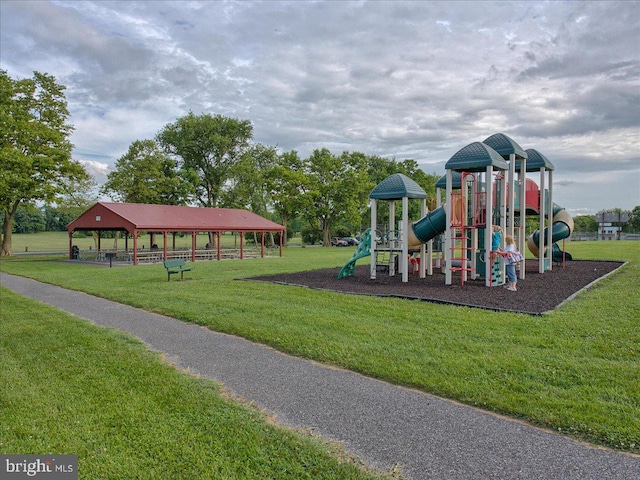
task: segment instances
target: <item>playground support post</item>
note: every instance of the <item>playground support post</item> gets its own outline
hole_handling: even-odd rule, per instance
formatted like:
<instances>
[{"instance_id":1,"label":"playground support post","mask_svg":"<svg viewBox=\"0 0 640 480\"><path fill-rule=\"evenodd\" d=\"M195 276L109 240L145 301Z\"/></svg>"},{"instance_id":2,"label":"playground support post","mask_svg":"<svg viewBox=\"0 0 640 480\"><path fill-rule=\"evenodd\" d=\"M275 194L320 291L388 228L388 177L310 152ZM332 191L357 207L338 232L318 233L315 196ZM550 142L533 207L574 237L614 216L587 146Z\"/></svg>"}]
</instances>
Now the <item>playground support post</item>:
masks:
<instances>
[{"instance_id":1,"label":"playground support post","mask_svg":"<svg viewBox=\"0 0 640 480\"><path fill-rule=\"evenodd\" d=\"M393 249L397 248L396 242L397 236L397 232L394 232L395 226L395 201L391 200L389 203L389 218L388 223L389 227L388 240L388 245L391 250L390 255L389 276L395 276L396 273L395 268L396 262L391 258ZM393 240L391 235L393 232Z\"/></svg>"},{"instance_id":2,"label":"playground support post","mask_svg":"<svg viewBox=\"0 0 640 480\"><path fill-rule=\"evenodd\" d=\"M484 242L485 250L484 254L485 258L485 285L490 288L491 284L491 253L493 222L492 214L493 210L493 166L489 164L486 168L486 180L485 182L487 191L486 198L486 222L484 236L485 234Z\"/></svg>"},{"instance_id":3,"label":"playground support post","mask_svg":"<svg viewBox=\"0 0 640 480\"><path fill-rule=\"evenodd\" d=\"M539 213L539 229L540 233L538 237L538 261L539 273L545 273L545 261L546 253L545 249L546 241L544 234L546 208L545 193L545 167L540 168L540 174Z\"/></svg>"},{"instance_id":4,"label":"playground support post","mask_svg":"<svg viewBox=\"0 0 640 480\"><path fill-rule=\"evenodd\" d=\"M375 198L371 200L371 245L370 249L371 253L370 274L370 279L375 281L376 277L376 256L375 252L376 248L377 214L377 201Z\"/></svg>"},{"instance_id":5,"label":"playground support post","mask_svg":"<svg viewBox=\"0 0 640 480\"><path fill-rule=\"evenodd\" d=\"M471 232L471 249L472 247L471 254L471 279L476 280L478 276L477 271L477 257L476 253L478 250L478 229L474 228Z\"/></svg>"},{"instance_id":6,"label":"playground support post","mask_svg":"<svg viewBox=\"0 0 640 480\"><path fill-rule=\"evenodd\" d=\"M549 196L549 204L547 225L550 227L547 230L547 234L546 245L548 245L548 270L551 271L553 262L552 233L552 227L554 215L553 200L552 177L554 171L550 170L548 171L549 187L548 185Z\"/></svg>"},{"instance_id":7,"label":"playground support post","mask_svg":"<svg viewBox=\"0 0 640 480\"><path fill-rule=\"evenodd\" d=\"M514 236L515 220L515 165L516 161L515 158L515 154L511 153L510 155L509 168L508 178L509 192L509 197L507 201L508 212L507 227L504 231L509 235Z\"/></svg>"},{"instance_id":8,"label":"playground support post","mask_svg":"<svg viewBox=\"0 0 640 480\"><path fill-rule=\"evenodd\" d=\"M461 239L454 239L454 242L461 242L460 249L461 253L460 258L461 264L460 266L462 286L468 280L467 263L469 251L467 249L468 245L467 238L467 231L466 227L473 221L469 219L469 213L471 209L471 218L473 219L473 215L472 202L470 206L469 197L474 198L473 192L476 180L474 174L463 172L461 174L461 187L462 209L460 223ZM469 196L469 185L468 177L472 178L472 192Z\"/></svg>"},{"instance_id":9,"label":"playground support post","mask_svg":"<svg viewBox=\"0 0 640 480\"><path fill-rule=\"evenodd\" d=\"M442 240L440 243L440 251L437 255L437 263L439 268L441 269L442 273L444 273L443 264L444 266L444 253L442 252L442 248L444 243ZM436 208L440 208L442 206L441 193L441 188L436 186ZM432 265L429 268L428 274L432 276ZM431 240L429 244L431 248L433 248L433 244ZM428 255L432 258L432 249L430 254Z\"/></svg>"},{"instance_id":10,"label":"playground support post","mask_svg":"<svg viewBox=\"0 0 640 480\"><path fill-rule=\"evenodd\" d=\"M409 233L408 204L408 197L404 196L402 200L402 255L401 259L398 263L402 271L402 280L405 284L408 282L409 266L408 243Z\"/></svg>"},{"instance_id":11,"label":"playground support post","mask_svg":"<svg viewBox=\"0 0 640 480\"><path fill-rule=\"evenodd\" d=\"M500 220L500 225L503 232L506 232L507 211L506 182L506 172L503 171L501 175L498 176L499 180L499 190L500 194L499 203L499 209L501 217ZM505 278L506 270L505 262L501 262L500 265L502 278ZM500 248L504 248L505 235L502 235ZM515 158L514 154L511 154L511 161L515 164ZM512 209L509 216L513 217ZM511 223L514 223L512 218ZM511 203L513 206L513 199Z\"/></svg>"},{"instance_id":12,"label":"playground support post","mask_svg":"<svg viewBox=\"0 0 640 480\"><path fill-rule=\"evenodd\" d=\"M518 174L518 178L520 182L520 223L517 247L518 250L524 254L526 246L526 176L526 158L522 158L520 164L520 170ZM520 268L520 279L524 279L526 268Z\"/></svg>"},{"instance_id":13,"label":"playground support post","mask_svg":"<svg viewBox=\"0 0 640 480\"><path fill-rule=\"evenodd\" d=\"M432 239L428 241L428 248L422 241L420 248L419 278L425 278L425 271L427 262L428 260L429 270L433 269L432 268L432 247L433 241ZM427 202L426 198L421 200L420 214L420 218L424 218L428 212L427 211Z\"/></svg>"},{"instance_id":14,"label":"playground support post","mask_svg":"<svg viewBox=\"0 0 640 480\"><path fill-rule=\"evenodd\" d=\"M452 214L453 202L451 201L452 185L452 170L448 169L446 171L446 192L445 197L447 200L445 204L446 222L444 248L445 274L445 285L452 285L452 273L451 269L452 255L451 246L452 248L451 233L451 229L450 227L452 219Z\"/></svg>"}]
</instances>

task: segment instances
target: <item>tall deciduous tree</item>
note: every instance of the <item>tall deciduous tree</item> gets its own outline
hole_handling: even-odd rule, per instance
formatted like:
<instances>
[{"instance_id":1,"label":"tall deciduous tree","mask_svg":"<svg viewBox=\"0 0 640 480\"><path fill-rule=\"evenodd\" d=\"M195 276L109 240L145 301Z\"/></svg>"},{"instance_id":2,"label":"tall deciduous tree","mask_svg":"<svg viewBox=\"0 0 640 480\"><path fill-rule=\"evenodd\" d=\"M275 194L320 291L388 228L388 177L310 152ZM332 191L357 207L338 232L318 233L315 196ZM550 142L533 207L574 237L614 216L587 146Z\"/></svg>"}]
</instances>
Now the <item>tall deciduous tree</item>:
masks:
<instances>
[{"instance_id":1,"label":"tall deciduous tree","mask_svg":"<svg viewBox=\"0 0 640 480\"><path fill-rule=\"evenodd\" d=\"M156 137L166 152L179 158L184 169L194 171L198 176L195 196L200 205L207 207L218 207L221 203L226 183L230 178L232 166L240 160L249 147L249 142L252 137L252 126L249 120L243 121L219 115L213 116L206 114L198 116L191 113L178 119L175 123L166 125Z\"/></svg>"},{"instance_id":2,"label":"tall deciduous tree","mask_svg":"<svg viewBox=\"0 0 640 480\"><path fill-rule=\"evenodd\" d=\"M305 196L304 195L307 190L308 183L308 179L303 169L304 165L295 150L281 154L278 158L276 164L272 165L265 174L266 182L266 186L271 202L273 208L280 218L281 222L285 228L285 236L282 243L286 246L288 242L287 233L288 222L303 210Z\"/></svg>"},{"instance_id":3,"label":"tall deciduous tree","mask_svg":"<svg viewBox=\"0 0 640 480\"><path fill-rule=\"evenodd\" d=\"M70 179L82 179L88 176L83 166L71 158L72 145L69 139L73 127L68 123L69 114L64 93L65 86L57 84L53 76L36 72L31 79L15 80L9 77L6 71L0 70L0 206L4 214L1 255L11 255L11 237L14 215L20 205L36 201L50 202L66 190Z\"/></svg>"},{"instance_id":4,"label":"tall deciduous tree","mask_svg":"<svg viewBox=\"0 0 640 480\"><path fill-rule=\"evenodd\" d=\"M598 224L595 218L595 215L579 215L573 218L574 224L574 228L575 232L580 233L597 233L598 229Z\"/></svg>"},{"instance_id":5,"label":"tall deciduous tree","mask_svg":"<svg viewBox=\"0 0 640 480\"><path fill-rule=\"evenodd\" d=\"M368 170L369 176L374 186L378 184L392 174L401 173L412 179L425 190L428 198L434 198L436 189L435 186L440 177L435 174L428 174L423 171L415 160L407 159L400 161L371 155L368 159ZM415 220L420 219L420 206L419 202L409 202L409 218ZM378 209L378 225L383 225L389 222L388 213L382 209ZM396 223L401 220L402 213L400 209L396 209ZM362 217L363 224L369 223L369 214L368 211ZM389 228L393 229L393 225Z\"/></svg>"},{"instance_id":6,"label":"tall deciduous tree","mask_svg":"<svg viewBox=\"0 0 640 480\"><path fill-rule=\"evenodd\" d=\"M223 195L222 206L232 208L245 208L265 217L268 213L269 197L269 192L266 185L266 173L278 162L278 156L276 148L259 144L255 144L250 146L240 160L233 165L230 170L230 178L227 183L228 188Z\"/></svg>"},{"instance_id":7,"label":"tall deciduous tree","mask_svg":"<svg viewBox=\"0 0 640 480\"><path fill-rule=\"evenodd\" d=\"M318 222L323 234L323 246L330 246L330 231L335 222L342 220L351 223L355 223L359 221L360 206L366 203L368 194L371 190L372 186L367 173L367 160L365 155L357 152L351 153L345 152L340 156L335 156L327 149L314 151L305 163L309 189L304 195L305 199L305 216L310 223Z\"/></svg>"},{"instance_id":8,"label":"tall deciduous tree","mask_svg":"<svg viewBox=\"0 0 640 480\"><path fill-rule=\"evenodd\" d=\"M640 206L635 206L631 212L630 216L629 225L631 229L631 231L636 232L640 232Z\"/></svg>"},{"instance_id":9,"label":"tall deciduous tree","mask_svg":"<svg viewBox=\"0 0 640 480\"><path fill-rule=\"evenodd\" d=\"M131 144L127 153L118 159L115 166L115 170L108 174L108 179L102 189L103 193L118 201L133 203L163 204L170 205L184 205L188 203L194 191L195 175L190 175L187 171L178 169L177 162L165 154L153 140L137 140Z\"/></svg>"},{"instance_id":10,"label":"tall deciduous tree","mask_svg":"<svg viewBox=\"0 0 640 480\"><path fill-rule=\"evenodd\" d=\"M73 217L74 219L85 211L98 201L99 195L97 185L93 177L88 176L87 178L79 179L69 179L67 186L67 192L62 195L56 202L57 207L60 211Z\"/></svg>"}]
</instances>

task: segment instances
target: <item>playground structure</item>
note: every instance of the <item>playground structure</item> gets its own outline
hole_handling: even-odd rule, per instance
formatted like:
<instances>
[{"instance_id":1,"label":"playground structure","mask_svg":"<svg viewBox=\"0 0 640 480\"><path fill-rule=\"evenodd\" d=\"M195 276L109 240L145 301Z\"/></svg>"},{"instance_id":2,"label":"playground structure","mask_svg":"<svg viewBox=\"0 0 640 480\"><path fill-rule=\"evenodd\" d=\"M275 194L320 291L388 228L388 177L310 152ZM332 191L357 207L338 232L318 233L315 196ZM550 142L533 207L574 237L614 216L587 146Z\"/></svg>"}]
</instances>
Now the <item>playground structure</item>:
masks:
<instances>
[{"instance_id":1,"label":"playground structure","mask_svg":"<svg viewBox=\"0 0 640 480\"><path fill-rule=\"evenodd\" d=\"M552 202L552 174L555 166L542 154L534 149L525 150L505 134L495 134L480 142L471 143L454 154L445 165L446 173L436 185L436 209L427 212L427 195L422 188L403 174L392 175L376 186L370 194L371 208L371 227L365 234L353 257L340 269L339 278L353 275L356 261L371 255L370 279L376 279L378 273L385 270L391 276L401 272L403 282L408 282L408 273L418 273L421 279L433 273L434 264L444 272L446 285L452 285L454 272L459 272L462 284L468 280L484 279L487 287L504 285L504 264L491 248L492 225L499 225L504 233L514 236L518 250L524 252L525 244L538 259L538 273L551 270L553 262L560 263L572 258L556 244L570 236L573 230L573 220L567 211ZM383 234L378 228L378 202L382 200L389 202L389 229ZM539 215L540 228L526 239L526 214ZM410 223L408 218L409 200L420 200L420 220ZM402 217L396 229L395 203L402 201ZM527 172L539 172L540 186L526 177ZM520 267L519 278L525 279L525 269ZM445 202L441 204L442 188L445 192ZM501 248L505 245L503 234Z\"/></svg>"}]
</instances>

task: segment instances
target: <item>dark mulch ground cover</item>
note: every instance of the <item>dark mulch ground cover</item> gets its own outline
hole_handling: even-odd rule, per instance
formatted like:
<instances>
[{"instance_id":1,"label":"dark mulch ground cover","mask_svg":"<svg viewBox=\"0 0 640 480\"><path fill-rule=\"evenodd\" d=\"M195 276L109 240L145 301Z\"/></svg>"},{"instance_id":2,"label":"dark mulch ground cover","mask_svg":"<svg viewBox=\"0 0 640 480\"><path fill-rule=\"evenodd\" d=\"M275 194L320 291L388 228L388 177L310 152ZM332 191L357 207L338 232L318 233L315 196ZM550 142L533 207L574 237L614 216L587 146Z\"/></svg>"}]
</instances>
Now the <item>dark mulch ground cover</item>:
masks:
<instances>
[{"instance_id":1,"label":"dark mulch ground cover","mask_svg":"<svg viewBox=\"0 0 640 480\"><path fill-rule=\"evenodd\" d=\"M517 282L518 291L513 292L500 287L486 288L483 280L468 281L462 286L460 275L454 273L452 285L446 287L444 274L439 272L422 279L417 275L409 275L409 283L403 283L401 275L391 277L386 273L378 272L376 280L370 280L369 265L356 266L354 276L338 279L340 267L276 275L253 277L245 280L255 280L314 288L354 294L397 297L499 310L512 311L533 314L541 314L553 309L582 289L619 268L624 263L611 261L582 261L576 260L567 262L565 268L554 266L552 271L538 274L538 261L528 260L525 267L526 271L525 279Z\"/></svg>"}]
</instances>

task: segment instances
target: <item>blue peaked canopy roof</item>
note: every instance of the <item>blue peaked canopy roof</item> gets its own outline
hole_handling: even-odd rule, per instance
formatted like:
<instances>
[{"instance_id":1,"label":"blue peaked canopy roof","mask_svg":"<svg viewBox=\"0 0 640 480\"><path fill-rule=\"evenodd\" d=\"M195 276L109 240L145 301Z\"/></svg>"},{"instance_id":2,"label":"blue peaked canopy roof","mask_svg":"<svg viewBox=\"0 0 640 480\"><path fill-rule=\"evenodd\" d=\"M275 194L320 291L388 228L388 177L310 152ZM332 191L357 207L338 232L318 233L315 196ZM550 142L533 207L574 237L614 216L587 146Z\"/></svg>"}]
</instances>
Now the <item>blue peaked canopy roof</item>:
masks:
<instances>
[{"instance_id":1,"label":"blue peaked canopy roof","mask_svg":"<svg viewBox=\"0 0 640 480\"><path fill-rule=\"evenodd\" d=\"M405 175L400 173L396 173L388 177L375 187L368 197L372 199L397 200L406 197L416 199L427 198L427 194L416 182Z\"/></svg>"},{"instance_id":2,"label":"blue peaked canopy roof","mask_svg":"<svg viewBox=\"0 0 640 480\"><path fill-rule=\"evenodd\" d=\"M549 161L547 157L538 151L534 149L527 149L526 151L528 155L526 163L526 169L528 172L533 171L539 171L542 167L550 171L554 171L554 165ZM520 160L516 160L516 169L520 171Z\"/></svg>"},{"instance_id":3,"label":"blue peaked canopy roof","mask_svg":"<svg viewBox=\"0 0 640 480\"><path fill-rule=\"evenodd\" d=\"M492 147L480 142L474 142L461 149L449 159L444 168L464 172L476 172L485 171L488 166L492 166L497 169L502 170L508 170L508 165L501 155L495 151Z\"/></svg>"},{"instance_id":4,"label":"blue peaked canopy roof","mask_svg":"<svg viewBox=\"0 0 640 480\"><path fill-rule=\"evenodd\" d=\"M505 134L497 133L489 137L482 142L492 148L505 159L509 160L510 155L514 154L518 157L523 158L527 158L527 153L519 144Z\"/></svg>"},{"instance_id":5,"label":"blue peaked canopy roof","mask_svg":"<svg viewBox=\"0 0 640 480\"><path fill-rule=\"evenodd\" d=\"M461 173L457 171L452 171L452 189L461 189L461 177L462 177ZM436 188L446 188L446 174L440 178L436 184Z\"/></svg>"}]
</instances>

